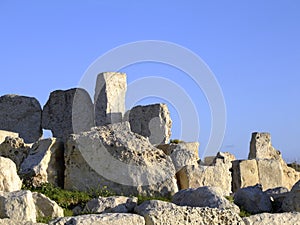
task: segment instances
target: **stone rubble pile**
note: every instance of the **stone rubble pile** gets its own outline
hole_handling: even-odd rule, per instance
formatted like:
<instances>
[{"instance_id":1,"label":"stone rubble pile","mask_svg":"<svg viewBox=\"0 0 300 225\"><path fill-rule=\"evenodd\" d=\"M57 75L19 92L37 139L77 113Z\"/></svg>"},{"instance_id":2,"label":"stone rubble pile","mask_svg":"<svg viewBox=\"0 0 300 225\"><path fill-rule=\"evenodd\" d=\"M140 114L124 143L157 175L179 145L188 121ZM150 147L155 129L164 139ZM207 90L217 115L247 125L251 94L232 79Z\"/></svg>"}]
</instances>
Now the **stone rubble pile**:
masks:
<instances>
[{"instance_id":1,"label":"stone rubble pile","mask_svg":"<svg viewBox=\"0 0 300 225\"><path fill-rule=\"evenodd\" d=\"M203 224L300 224L300 173L289 167L282 158L281 153L272 146L270 133L252 133L248 160L238 160L230 153L220 152L215 156L206 157L202 162L198 154L199 143L195 142L170 143L172 121L166 104L156 104L144 106L136 106L125 113L126 73L106 72L98 75L95 89L94 102L85 89L75 88L63 91L53 91L43 109L35 98L13 95L0 96L0 224L36 224L36 217L51 217L50 224ZM63 209L45 195L21 189L22 183L36 188L46 183L72 191L87 191L100 189L106 187L117 195L109 197L97 197L83 205L74 205L72 217L64 217ZM171 199L172 203L155 200L151 200L138 204L137 198L132 196L164 197ZM42 139L42 129L52 130L53 138ZM256 215L241 219L239 215L241 209Z\"/></svg>"}]
</instances>

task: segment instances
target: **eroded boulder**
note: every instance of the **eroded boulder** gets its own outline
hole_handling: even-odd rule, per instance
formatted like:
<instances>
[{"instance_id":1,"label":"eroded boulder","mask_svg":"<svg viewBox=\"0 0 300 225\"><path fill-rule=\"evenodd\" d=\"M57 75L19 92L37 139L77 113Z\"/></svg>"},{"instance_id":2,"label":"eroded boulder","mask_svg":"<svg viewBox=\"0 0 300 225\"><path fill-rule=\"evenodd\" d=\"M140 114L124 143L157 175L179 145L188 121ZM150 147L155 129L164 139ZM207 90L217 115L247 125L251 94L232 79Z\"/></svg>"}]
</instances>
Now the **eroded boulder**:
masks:
<instances>
[{"instance_id":1,"label":"eroded boulder","mask_svg":"<svg viewBox=\"0 0 300 225\"><path fill-rule=\"evenodd\" d=\"M19 134L15 132L8 131L2 130L0 130L0 144L4 142L6 138L7 137L18 138L19 136Z\"/></svg>"},{"instance_id":2,"label":"eroded boulder","mask_svg":"<svg viewBox=\"0 0 300 225\"><path fill-rule=\"evenodd\" d=\"M15 95L5 95L0 97L0 129L14 132L19 133L19 136L24 139L25 143L32 143L38 140L42 135L42 129L41 122L42 110L39 102L35 98L23 96Z\"/></svg>"},{"instance_id":3,"label":"eroded boulder","mask_svg":"<svg viewBox=\"0 0 300 225\"><path fill-rule=\"evenodd\" d=\"M291 225L300 225L300 213L281 213L273 214L267 213L263 213L261 214L253 215L249 217L244 217L243 219L246 225L284 225L282 224Z\"/></svg>"},{"instance_id":4,"label":"eroded boulder","mask_svg":"<svg viewBox=\"0 0 300 225\"><path fill-rule=\"evenodd\" d=\"M21 189L22 185L22 182L19 177L17 173L16 166L14 162L8 158L0 157L0 191L9 192L17 191Z\"/></svg>"},{"instance_id":5,"label":"eroded boulder","mask_svg":"<svg viewBox=\"0 0 300 225\"><path fill-rule=\"evenodd\" d=\"M152 146L146 138L130 131L129 123L125 122L99 127L95 127L91 131L73 135L69 139L66 145L65 154L65 163L66 167L65 174L65 189L82 190L87 190L101 188L105 186L116 194L133 195L139 194L144 195L158 195L167 196L178 191L175 176L175 169L169 156L165 155L163 151Z\"/></svg>"},{"instance_id":6,"label":"eroded boulder","mask_svg":"<svg viewBox=\"0 0 300 225\"><path fill-rule=\"evenodd\" d=\"M293 187L291 191L289 192L285 198L282 203L282 210L286 212L300 212L300 179Z\"/></svg>"}]
</instances>

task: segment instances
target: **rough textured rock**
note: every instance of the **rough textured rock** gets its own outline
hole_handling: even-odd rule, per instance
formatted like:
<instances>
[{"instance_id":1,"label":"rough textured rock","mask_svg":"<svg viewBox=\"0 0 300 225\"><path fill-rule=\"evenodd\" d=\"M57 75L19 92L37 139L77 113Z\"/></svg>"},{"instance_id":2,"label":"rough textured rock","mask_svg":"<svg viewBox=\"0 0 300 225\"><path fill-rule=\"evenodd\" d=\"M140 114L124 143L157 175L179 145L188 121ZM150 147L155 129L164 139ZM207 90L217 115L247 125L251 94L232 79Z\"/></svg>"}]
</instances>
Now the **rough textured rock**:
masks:
<instances>
[{"instance_id":1,"label":"rough textured rock","mask_svg":"<svg viewBox=\"0 0 300 225\"><path fill-rule=\"evenodd\" d=\"M212 186L221 188L223 191L223 195L230 195L231 191L231 181L232 181L230 169L232 165L223 161L222 159L217 159L214 164L211 166L191 165L183 167L177 174L177 178L179 183L180 189L195 188L206 186Z\"/></svg>"},{"instance_id":2,"label":"rough textured rock","mask_svg":"<svg viewBox=\"0 0 300 225\"><path fill-rule=\"evenodd\" d=\"M207 187L202 187L195 189L190 189L182 190L176 193L172 198L172 202L177 205L182 206L201 207L205 207L223 209L229 209L236 213L240 213L240 212L239 208L235 205L231 203L223 196L223 192L220 188L214 187L209 187L205 186Z\"/></svg>"},{"instance_id":3,"label":"rough textured rock","mask_svg":"<svg viewBox=\"0 0 300 225\"><path fill-rule=\"evenodd\" d=\"M289 190L287 188L283 187L276 187L278 188L270 189L266 190L265 192L270 198L272 202L272 208L273 208L272 212L276 213L280 213L283 212L282 208L282 204L284 200L288 194Z\"/></svg>"},{"instance_id":4,"label":"rough textured rock","mask_svg":"<svg viewBox=\"0 0 300 225\"><path fill-rule=\"evenodd\" d=\"M21 164L27 156L31 145L27 144L25 144L22 138L14 137L8 137L10 136L6 137L5 141L0 144L0 155L5 157L10 158L16 165L18 171L19 169Z\"/></svg>"},{"instance_id":5,"label":"rough textured rock","mask_svg":"<svg viewBox=\"0 0 300 225\"><path fill-rule=\"evenodd\" d=\"M36 210L32 194L30 191L17 191L15 192L0 192L0 218L8 218L13 220L22 222L27 221L36 222Z\"/></svg>"},{"instance_id":6,"label":"rough textured rock","mask_svg":"<svg viewBox=\"0 0 300 225\"><path fill-rule=\"evenodd\" d=\"M127 88L126 77L126 73L112 72L106 72L100 73L97 77L94 99L95 105L95 116L96 126L101 126L109 124L122 122L123 116L125 112L125 96Z\"/></svg>"},{"instance_id":7,"label":"rough textured rock","mask_svg":"<svg viewBox=\"0 0 300 225\"><path fill-rule=\"evenodd\" d=\"M267 212L271 212L272 210L272 206L270 198L267 194L263 192L261 186L259 185L258 185L250 187L242 188L237 191L234 196L234 203L240 207L242 207L248 212L254 214Z\"/></svg>"},{"instance_id":8,"label":"rough textured rock","mask_svg":"<svg viewBox=\"0 0 300 225\"><path fill-rule=\"evenodd\" d=\"M272 188L274 188L282 186L282 180L283 172L281 164L279 160L259 159L257 159L257 164L259 173L259 182L262 186L263 191Z\"/></svg>"},{"instance_id":9,"label":"rough textured rock","mask_svg":"<svg viewBox=\"0 0 300 225\"><path fill-rule=\"evenodd\" d=\"M283 200L282 207L283 211L288 212L300 212L300 179L293 187L291 191L287 194L286 198Z\"/></svg>"},{"instance_id":10,"label":"rough textured rock","mask_svg":"<svg viewBox=\"0 0 300 225\"><path fill-rule=\"evenodd\" d=\"M17 138L19 137L19 134L15 132L8 131L2 130L0 130L0 144L5 141L6 137L10 137Z\"/></svg>"},{"instance_id":11,"label":"rough textured rock","mask_svg":"<svg viewBox=\"0 0 300 225\"><path fill-rule=\"evenodd\" d=\"M9 219L5 218L7 219L0 219L0 225L46 225L43 223L33 223L35 222L26 221L20 222L22 221L16 221Z\"/></svg>"},{"instance_id":12,"label":"rough textured rock","mask_svg":"<svg viewBox=\"0 0 300 225\"><path fill-rule=\"evenodd\" d=\"M169 225L182 224L201 225L214 224L231 225L236 224L243 225L244 223L238 214L234 213L229 210L222 210L210 208L193 207L183 206L178 206L174 204L155 200L147 201L143 203L135 208L135 212L140 215L144 216L147 225Z\"/></svg>"},{"instance_id":13,"label":"rough textured rock","mask_svg":"<svg viewBox=\"0 0 300 225\"><path fill-rule=\"evenodd\" d=\"M65 163L66 167L65 174L65 188L76 190L87 190L100 188L106 185L112 191L117 194L132 195L140 194L144 195L158 195L167 196L178 191L175 176L175 169L169 156L165 155L162 150L153 147L147 139L130 131L129 123L126 122L94 128L90 131L71 136L66 145L65 154Z\"/></svg>"},{"instance_id":14,"label":"rough textured rock","mask_svg":"<svg viewBox=\"0 0 300 225\"><path fill-rule=\"evenodd\" d=\"M236 160L236 157L232 154L228 152L218 152L213 162L213 163L217 163L216 162L217 159L221 159L225 162L223 163L233 163L231 162Z\"/></svg>"},{"instance_id":15,"label":"rough textured rock","mask_svg":"<svg viewBox=\"0 0 300 225\"><path fill-rule=\"evenodd\" d=\"M160 145L156 147L164 151L164 153L170 156L172 160L176 170L177 171L181 170L184 166L189 165L196 165L199 158L198 151L199 147L199 143L197 142L181 142L183 143L173 144L175 143Z\"/></svg>"},{"instance_id":16,"label":"rough textured rock","mask_svg":"<svg viewBox=\"0 0 300 225\"><path fill-rule=\"evenodd\" d=\"M135 197L114 196L113 196L111 197L101 197L90 200L86 205L83 211L83 213L128 213L133 212L134 209L137 205L137 198Z\"/></svg>"},{"instance_id":17,"label":"rough textured rock","mask_svg":"<svg viewBox=\"0 0 300 225\"><path fill-rule=\"evenodd\" d=\"M35 98L15 95L5 95L0 97L0 129L14 132L19 133L19 136L24 139L25 143L32 143L38 140L42 135L41 118L42 112L40 104Z\"/></svg>"},{"instance_id":18,"label":"rough textured rock","mask_svg":"<svg viewBox=\"0 0 300 225\"><path fill-rule=\"evenodd\" d=\"M250 143L250 150L249 154L248 159L275 159L277 160L281 158L281 153L274 148L271 143L271 137L269 133L262 133L254 132L256 133L252 133L252 137Z\"/></svg>"},{"instance_id":19,"label":"rough textured rock","mask_svg":"<svg viewBox=\"0 0 300 225\"><path fill-rule=\"evenodd\" d=\"M150 142L155 145L163 144L167 144L170 140L171 132L172 121L170 117L170 113L166 104L152 104L154 105L141 106L137 106L131 109L129 113L129 120L132 131L145 137L148 137Z\"/></svg>"},{"instance_id":20,"label":"rough textured rock","mask_svg":"<svg viewBox=\"0 0 300 225\"><path fill-rule=\"evenodd\" d=\"M62 217L64 216L64 212L62 208L55 202L50 199L44 195L40 193L33 192L32 194L34 201L36 209L37 216L44 217L49 217L53 218Z\"/></svg>"},{"instance_id":21,"label":"rough textured rock","mask_svg":"<svg viewBox=\"0 0 300 225\"><path fill-rule=\"evenodd\" d=\"M7 158L1 157L0 158L0 191L9 192L21 190L22 182L17 174L16 167L15 163L11 160Z\"/></svg>"},{"instance_id":22,"label":"rough textured rock","mask_svg":"<svg viewBox=\"0 0 300 225\"><path fill-rule=\"evenodd\" d=\"M281 166L283 171L282 180L282 185L279 185L288 188L290 190L291 190L295 183L299 180L300 180L300 172L294 171L296 170L292 168L287 166L287 165L282 159L281 162Z\"/></svg>"},{"instance_id":23,"label":"rough textured rock","mask_svg":"<svg viewBox=\"0 0 300 225\"><path fill-rule=\"evenodd\" d=\"M210 166L214 163L215 157L216 156L207 156L206 158L205 156L203 163L201 163L205 166Z\"/></svg>"},{"instance_id":24,"label":"rough textured rock","mask_svg":"<svg viewBox=\"0 0 300 225\"><path fill-rule=\"evenodd\" d=\"M91 99L88 93L84 89L78 88L74 88L65 91L59 90L52 92L46 104L43 108L42 123L43 128L51 130L54 137L58 138L67 139L70 134L77 133L88 130L94 126L94 107Z\"/></svg>"},{"instance_id":25,"label":"rough textured rock","mask_svg":"<svg viewBox=\"0 0 300 225\"><path fill-rule=\"evenodd\" d=\"M29 151L29 155L28 156L21 165L19 173L21 177L34 186L38 186L43 183L50 183L59 186L63 187L64 175L64 144L60 141L54 138L50 138L41 140L35 143Z\"/></svg>"},{"instance_id":26,"label":"rough textured rock","mask_svg":"<svg viewBox=\"0 0 300 225\"><path fill-rule=\"evenodd\" d=\"M250 186L253 186L259 183L259 179L257 163L255 159L251 160L237 160L232 162L232 184L233 192L236 192L238 189Z\"/></svg>"},{"instance_id":27,"label":"rough textured rock","mask_svg":"<svg viewBox=\"0 0 300 225\"><path fill-rule=\"evenodd\" d=\"M259 214L248 217L243 218L244 221L246 225L284 225L282 224L289 225L300 225L300 213L284 213L276 214L262 213L264 214Z\"/></svg>"},{"instance_id":28,"label":"rough textured rock","mask_svg":"<svg viewBox=\"0 0 300 225\"><path fill-rule=\"evenodd\" d=\"M59 218L50 222L49 225L117 225L130 225L128 224L137 225L142 225L146 224L144 218L138 215L133 214L119 213L106 213L104 214L97 214L85 215L73 217L69 217Z\"/></svg>"}]
</instances>

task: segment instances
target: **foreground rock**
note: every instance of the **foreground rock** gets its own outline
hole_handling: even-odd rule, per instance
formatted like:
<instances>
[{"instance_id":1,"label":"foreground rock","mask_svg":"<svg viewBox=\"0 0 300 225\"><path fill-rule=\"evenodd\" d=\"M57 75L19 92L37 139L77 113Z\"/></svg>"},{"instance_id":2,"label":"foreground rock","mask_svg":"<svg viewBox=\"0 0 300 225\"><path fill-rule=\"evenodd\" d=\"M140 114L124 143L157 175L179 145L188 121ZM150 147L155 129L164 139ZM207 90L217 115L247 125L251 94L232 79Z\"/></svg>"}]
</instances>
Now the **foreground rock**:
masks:
<instances>
[{"instance_id":1,"label":"foreground rock","mask_svg":"<svg viewBox=\"0 0 300 225\"><path fill-rule=\"evenodd\" d=\"M282 224L289 225L300 225L300 213L284 213L276 214L262 213L264 214L259 214L248 217L243 218L244 221L246 225L284 225Z\"/></svg>"},{"instance_id":2,"label":"foreground rock","mask_svg":"<svg viewBox=\"0 0 300 225\"><path fill-rule=\"evenodd\" d=\"M213 165L209 166L195 165L191 165L183 167L177 174L177 178L179 182L180 189L195 188L206 186L212 186L222 188L224 196L229 196L231 192L231 183L232 179L230 170L232 166L231 163L218 158L219 159L215 159Z\"/></svg>"},{"instance_id":3,"label":"foreground rock","mask_svg":"<svg viewBox=\"0 0 300 225\"><path fill-rule=\"evenodd\" d=\"M242 188L237 191L234 196L234 203L240 207L243 207L243 209L252 214L262 213L267 212L271 212L272 210L272 204L270 198L266 193L262 192L262 189L260 185L244 188Z\"/></svg>"},{"instance_id":4,"label":"foreground rock","mask_svg":"<svg viewBox=\"0 0 300 225\"><path fill-rule=\"evenodd\" d=\"M60 138L64 140L71 134L89 130L90 128L94 126L94 107L90 97L88 93L84 89L78 88L74 88L65 91L59 90L52 92L46 104L43 108L42 125L44 129L48 129L52 131L53 137Z\"/></svg>"},{"instance_id":5,"label":"foreground rock","mask_svg":"<svg viewBox=\"0 0 300 225\"><path fill-rule=\"evenodd\" d=\"M25 144L23 139L21 138L15 137L11 137L9 136L5 138L5 141L0 144L0 155L5 157L10 158L16 165L18 171L19 169L21 164L27 156L31 145Z\"/></svg>"},{"instance_id":6,"label":"foreground rock","mask_svg":"<svg viewBox=\"0 0 300 225\"><path fill-rule=\"evenodd\" d=\"M30 191L17 191L15 192L0 192L0 218L8 218L14 220L12 221L21 222L29 221L32 222L36 222L36 210L32 194Z\"/></svg>"},{"instance_id":7,"label":"foreground rock","mask_svg":"<svg viewBox=\"0 0 300 225\"><path fill-rule=\"evenodd\" d=\"M145 137L148 137L151 144L156 145L169 143L171 134L172 121L170 117L170 113L166 104L152 104L154 105L141 106L137 106L131 109L129 113L129 120L132 131Z\"/></svg>"},{"instance_id":8,"label":"foreground rock","mask_svg":"<svg viewBox=\"0 0 300 225\"><path fill-rule=\"evenodd\" d=\"M94 99L95 105L95 116L96 126L101 126L109 124L122 122L123 116L125 112L125 96L127 88L126 77L126 73L112 72L106 72L100 73L97 77Z\"/></svg>"},{"instance_id":9,"label":"foreground rock","mask_svg":"<svg viewBox=\"0 0 300 225\"><path fill-rule=\"evenodd\" d=\"M0 157L0 191L9 192L17 191L21 189L22 186L22 182L19 177L17 173L16 166L14 162L8 158Z\"/></svg>"},{"instance_id":10,"label":"foreground rock","mask_svg":"<svg viewBox=\"0 0 300 225\"><path fill-rule=\"evenodd\" d=\"M55 202L50 199L44 195L40 193L36 193L34 191L32 194L34 201L36 209L37 216L42 217L48 217L53 218L62 217L64 216L64 212L62 208Z\"/></svg>"},{"instance_id":11,"label":"foreground rock","mask_svg":"<svg viewBox=\"0 0 300 225\"><path fill-rule=\"evenodd\" d=\"M191 207L185 206L178 206L174 204L155 200L147 201L140 205L135 208L135 212L140 215L144 217L147 225L151 225L180 224L202 224L204 225L209 224L213 224L232 225L237 224L241 225L244 224L242 220L239 215L229 210L222 210L210 208Z\"/></svg>"},{"instance_id":12,"label":"foreground rock","mask_svg":"<svg viewBox=\"0 0 300 225\"><path fill-rule=\"evenodd\" d=\"M205 207L221 209L227 209L232 211L238 214L240 212L239 208L235 205L231 203L224 197L222 196L223 192L220 188L214 187L199 187L201 188L194 189L190 189L182 190L178 192L173 196L172 201L175 204L181 206L201 207Z\"/></svg>"},{"instance_id":13,"label":"foreground rock","mask_svg":"<svg viewBox=\"0 0 300 225\"><path fill-rule=\"evenodd\" d=\"M127 225L131 224L138 225L142 225L146 224L144 218L138 215L133 214L117 213L107 213L103 214L95 214L72 217L59 218L50 222L49 225L75 225L80 224L85 225L83 224L90 225L117 225L115 224L122 225Z\"/></svg>"},{"instance_id":14,"label":"foreground rock","mask_svg":"<svg viewBox=\"0 0 300 225\"><path fill-rule=\"evenodd\" d=\"M66 167L65 174L65 189L82 190L88 190L101 188L105 186L109 187L109 189L117 194L131 195L142 194L140 195L168 196L177 192L177 186L175 176L175 169L169 156L165 155L162 150L153 147L147 139L130 131L129 122L110 125L94 128L90 131L71 136L66 145L65 154L65 163Z\"/></svg>"},{"instance_id":15,"label":"foreground rock","mask_svg":"<svg viewBox=\"0 0 300 225\"><path fill-rule=\"evenodd\" d=\"M197 165L199 158L198 152L199 148L199 143L197 142L180 142L182 143L175 144L175 143L159 145L157 148L161 149L165 152L164 153L170 156L172 160L175 167L176 171L177 172L183 168L184 166L191 165Z\"/></svg>"},{"instance_id":16,"label":"foreground rock","mask_svg":"<svg viewBox=\"0 0 300 225\"><path fill-rule=\"evenodd\" d=\"M112 197L114 196L110 197L101 197L94 199L90 200L86 205L82 213L128 213L133 212L134 209L137 205L137 200L139 200L135 197L129 198L131 197L118 196Z\"/></svg>"},{"instance_id":17,"label":"foreground rock","mask_svg":"<svg viewBox=\"0 0 300 225\"><path fill-rule=\"evenodd\" d=\"M283 202L287 195L288 196L289 194L289 190L287 188L283 187L277 187L279 188L269 189L266 191L265 192L270 198L272 202L272 208L273 208L272 212L276 213L280 213L283 212L282 205Z\"/></svg>"},{"instance_id":18,"label":"foreground rock","mask_svg":"<svg viewBox=\"0 0 300 225\"><path fill-rule=\"evenodd\" d=\"M288 212L300 212L300 179L293 187L291 191L291 192L288 193L286 197L283 201L282 203L282 207L283 211Z\"/></svg>"},{"instance_id":19,"label":"foreground rock","mask_svg":"<svg viewBox=\"0 0 300 225\"><path fill-rule=\"evenodd\" d=\"M21 165L19 173L24 180L31 185L35 186L39 186L43 183L49 183L53 184L57 186L63 187L64 177L64 147L63 143L59 141L54 138L50 138L41 140L35 143L29 151L29 155L28 156Z\"/></svg>"},{"instance_id":20,"label":"foreground rock","mask_svg":"<svg viewBox=\"0 0 300 225\"><path fill-rule=\"evenodd\" d=\"M42 114L42 110L39 102L34 98L22 96L14 95L5 95L0 97L0 130L5 130L14 132L19 133L19 136L24 139L25 143L32 143L38 140L42 135L41 118Z\"/></svg>"},{"instance_id":21,"label":"foreground rock","mask_svg":"<svg viewBox=\"0 0 300 225\"><path fill-rule=\"evenodd\" d=\"M9 219L0 219L0 225L46 225L43 223L38 223L26 221L16 221Z\"/></svg>"},{"instance_id":22,"label":"foreground rock","mask_svg":"<svg viewBox=\"0 0 300 225\"><path fill-rule=\"evenodd\" d=\"M19 137L19 134L18 133L2 130L0 130L0 144L5 141L6 136L7 137L11 137L15 138Z\"/></svg>"}]
</instances>

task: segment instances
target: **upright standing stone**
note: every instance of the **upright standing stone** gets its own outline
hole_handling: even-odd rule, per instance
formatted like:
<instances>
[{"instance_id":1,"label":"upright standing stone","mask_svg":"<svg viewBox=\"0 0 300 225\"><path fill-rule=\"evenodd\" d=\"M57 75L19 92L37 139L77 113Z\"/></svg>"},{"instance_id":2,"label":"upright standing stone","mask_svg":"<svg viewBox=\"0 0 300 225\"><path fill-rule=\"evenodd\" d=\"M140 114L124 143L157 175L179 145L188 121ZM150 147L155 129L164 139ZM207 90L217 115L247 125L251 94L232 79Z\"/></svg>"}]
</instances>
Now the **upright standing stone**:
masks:
<instances>
[{"instance_id":1,"label":"upright standing stone","mask_svg":"<svg viewBox=\"0 0 300 225\"><path fill-rule=\"evenodd\" d=\"M65 91L59 90L52 92L46 104L43 109L42 125L44 129L48 129L52 131L53 137L60 138L66 140L70 134L89 130L90 128L94 126L94 114L93 110L94 106L88 93L84 89L78 88L74 88Z\"/></svg>"},{"instance_id":2,"label":"upright standing stone","mask_svg":"<svg viewBox=\"0 0 300 225\"><path fill-rule=\"evenodd\" d=\"M95 90L94 102L95 104L95 118L96 126L100 126L115 123L121 122L123 118L125 111L125 96L127 87L126 78L126 74L117 72L106 72L98 74Z\"/></svg>"},{"instance_id":3,"label":"upright standing stone","mask_svg":"<svg viewBox=\"0 0 300 225\"><path fill-rule=\"evenodd\" d=\"M20 138L23 138L26 143L32 143L38 140L42 135L41 118L42 112L40 104L35 98L16 95L5 95L0 97L0 129L14 132L19 133Z\"/></svg>"},{"instance_id":4,"label":"upright standing stone","mask_svg":"<svg viewBox=\"0 0 300 225\"><path fill-rule=\"evenodd\" d=\"M154 105L141 106L137 106L131 109L129 113L129 120L132 131L141 135L149 138L150 143L154 145L165 144L169 143L171 134L172 121L170 117L170 113L166 104L152 104Z\"/></svg>"}]
</instances>

